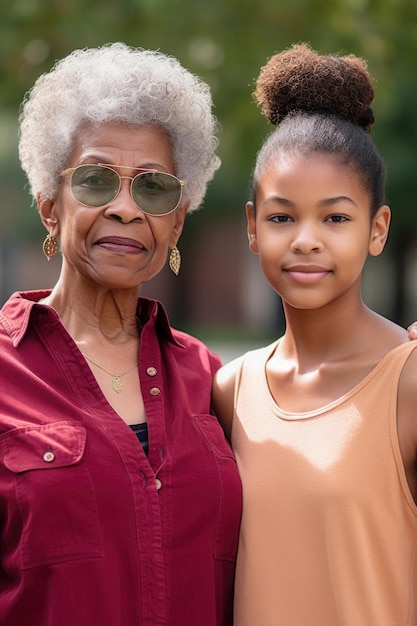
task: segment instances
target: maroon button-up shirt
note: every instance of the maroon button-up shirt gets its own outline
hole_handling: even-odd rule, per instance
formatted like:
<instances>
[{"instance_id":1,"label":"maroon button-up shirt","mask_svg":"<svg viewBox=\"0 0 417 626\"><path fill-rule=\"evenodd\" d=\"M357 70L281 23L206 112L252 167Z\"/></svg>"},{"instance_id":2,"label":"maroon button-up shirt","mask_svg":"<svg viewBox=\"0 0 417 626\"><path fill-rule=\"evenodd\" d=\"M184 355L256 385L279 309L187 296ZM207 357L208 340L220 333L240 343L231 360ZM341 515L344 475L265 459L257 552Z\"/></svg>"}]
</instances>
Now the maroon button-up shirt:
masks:
<instances>
[{"instance_id":1,"label":"maroon button-up shirt","mask_svg":"<svg viewBox=\"0 0 417 626\"><path fill-rule=\"evenodd\" d=\"M139 361L139 375L149 426L149 456L145 455L134 433L109 406L81 353L52 308L35 303L48 292L13 294L0 313L0 625L18 626L232 626L232 596L241 504L241 488L233 454L210 407L211 379L221 362L200 341L171 328L161 303L140 298L137 311L143 324Z\"/></svg>"}]
</instances>

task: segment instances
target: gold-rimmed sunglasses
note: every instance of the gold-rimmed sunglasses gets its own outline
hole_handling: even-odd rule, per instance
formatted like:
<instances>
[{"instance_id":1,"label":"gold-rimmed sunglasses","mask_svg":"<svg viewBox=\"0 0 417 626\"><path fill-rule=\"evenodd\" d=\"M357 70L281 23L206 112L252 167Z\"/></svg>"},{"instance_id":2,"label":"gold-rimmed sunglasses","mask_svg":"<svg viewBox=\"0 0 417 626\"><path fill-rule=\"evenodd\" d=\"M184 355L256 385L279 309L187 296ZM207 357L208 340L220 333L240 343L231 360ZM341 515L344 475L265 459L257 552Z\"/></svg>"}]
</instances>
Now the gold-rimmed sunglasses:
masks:
<instances>
[{"instance_id":1,"label":"gold-rimmed sunglasses","mask_svg":"<svg viewBox=\"0 0 417 626\"><path fill-rule=\"evenodd\" d=\"M74 196L83 206L96 208L104 206L114 200L120 191L123 178L131 179L130 190L131 196L137 207L146 214L156 216L167 215L176 209L181 202L182 190L185 181L179 180L176 176L164 172L145 170L141 171L133 177L120 175L113 167L127 167L125 166L111 166L101 163L97 164L86 164L61 171L60 176L71 175L71 189Z\"/></svg>"}]
</instances>

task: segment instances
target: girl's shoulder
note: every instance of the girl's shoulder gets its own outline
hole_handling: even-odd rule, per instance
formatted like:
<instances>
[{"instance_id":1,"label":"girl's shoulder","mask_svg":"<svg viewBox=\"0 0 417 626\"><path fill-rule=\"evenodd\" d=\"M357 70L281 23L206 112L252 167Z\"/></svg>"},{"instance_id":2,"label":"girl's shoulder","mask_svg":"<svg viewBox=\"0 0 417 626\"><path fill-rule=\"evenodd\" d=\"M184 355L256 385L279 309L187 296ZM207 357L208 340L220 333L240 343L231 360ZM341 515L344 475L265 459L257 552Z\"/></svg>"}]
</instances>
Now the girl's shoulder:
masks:
<instances>
[{"instance_id":1,"label":"girl's shoulder","mask_svg":"<svg viewBox=\"0 0 417 626\"><path fill-rule=\"evenodd\" d=\"M236 358L220 368L216 373L213 380L213 387L212 394L213 406L217 416L228 438L230 438L234 410L235 392L236 382L243 366L256 367L260 364L265 363L278 343L276 341L271 344L264 347L251 350Z\"/></svg>"},{"instance_id":2,"label":"girl's shoulder","mask_svg":"<svg viewBox=\"0 0 417 626\"><path fill-rule=\"evenodd\" d=\"M268 345L250 350L221 367L216 374L215 379L216 387L223 391L234 389L236 378L243 366L248 367L261 365L262 368L276 348L279 340L275 341Z\"/></svg>"},{"instance_id":3,"label":"girl's shoulder","mask_svg":"<svg viewBox=\"0 0 417 626\"><path fill-rule=\"evenodd\" d=\"M410 397L414 397L417 401L417 341L410 341L403 344L399 349L405 353L406 359L401 375L400 387L400 391L407 393Z\"/></svg>"},{"instance_id":4,"label":"girl's shoulder","mask_svg":"<svg viewBox=\"0 0 417 626\"><path fill-rule=\"evenodd\" d=\"M243 358L242 356L236 358L220 368L216 373L213 379L212 396L212 402L214 410L219 421L222 426L226 436L230 440L231 431L233 419L235 382L236 377L240 369Z\"/></svg>"}]
</instances>

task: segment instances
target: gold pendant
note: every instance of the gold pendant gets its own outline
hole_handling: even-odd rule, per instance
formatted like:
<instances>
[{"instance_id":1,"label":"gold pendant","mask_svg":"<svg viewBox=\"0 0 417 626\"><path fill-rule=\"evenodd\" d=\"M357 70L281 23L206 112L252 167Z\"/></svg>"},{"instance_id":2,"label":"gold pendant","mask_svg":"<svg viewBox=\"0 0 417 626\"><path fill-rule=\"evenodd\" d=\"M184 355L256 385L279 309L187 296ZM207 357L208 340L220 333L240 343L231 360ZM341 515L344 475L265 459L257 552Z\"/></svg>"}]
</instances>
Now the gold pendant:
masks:
<instances>
[{"instance_id":1,"label":"gold pendant","mask_svg":"<svg viewBox=\"0 0 417 626\"><path fill-rule=\"evenodd\" d=\"M115 375L112 379L112 386L114 390L116 393L120 393L122 389L122 385L121 383L120 376L119 375Z\"/></svg>"}]
</instances>

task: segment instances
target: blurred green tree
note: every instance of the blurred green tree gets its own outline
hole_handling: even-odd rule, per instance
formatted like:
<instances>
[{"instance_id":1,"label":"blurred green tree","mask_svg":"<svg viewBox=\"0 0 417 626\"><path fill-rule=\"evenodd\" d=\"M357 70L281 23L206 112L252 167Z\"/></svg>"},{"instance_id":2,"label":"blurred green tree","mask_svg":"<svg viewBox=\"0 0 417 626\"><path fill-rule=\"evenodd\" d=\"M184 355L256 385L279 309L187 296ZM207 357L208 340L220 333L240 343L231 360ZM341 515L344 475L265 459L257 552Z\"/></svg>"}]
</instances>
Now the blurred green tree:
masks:
<instances>
[{"instance_id":1,"label":"blurred green tree","mask_svg":"<svg viewBox=\"0 0 417 626\"><path fill-rule=\"evenodd\" d=\"M396 265L395 293L392 314L397 321L404 323L404 269L409 248L413 245L417 216L413 204L416 196L413 153L417 131L417 111L414 103L417 86L415 67L417 56L417 2L411 0L243 0L88 0L0 0L0 111L0 182L3 198L0 214L2 233L19 229L19 237L38 237L40 230L35 210L32 218L18 208L28 205L26 190L19 195L15 190L24 186L17 159L15 130L19 104L37 77L74 48L99 45L118 40L175 55L183 64L210 83L221 127L219 152L224 164L209 189L205 204L211 210L202 212L195 229L203 229L208 222L242 213L247 193L247 185L256 151L269 129L250 97L259 69L272 54L298 41L306 41L321 53L354 53L367 58L371 73L377 78L375 108L377 122L373 136L387 160L389 171L388 194L394 208L394 217L389 245ZM16 207L11 217L10 206Z\"/></svg>"}]
</instances>

